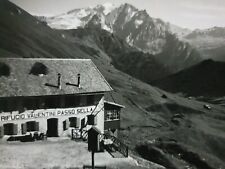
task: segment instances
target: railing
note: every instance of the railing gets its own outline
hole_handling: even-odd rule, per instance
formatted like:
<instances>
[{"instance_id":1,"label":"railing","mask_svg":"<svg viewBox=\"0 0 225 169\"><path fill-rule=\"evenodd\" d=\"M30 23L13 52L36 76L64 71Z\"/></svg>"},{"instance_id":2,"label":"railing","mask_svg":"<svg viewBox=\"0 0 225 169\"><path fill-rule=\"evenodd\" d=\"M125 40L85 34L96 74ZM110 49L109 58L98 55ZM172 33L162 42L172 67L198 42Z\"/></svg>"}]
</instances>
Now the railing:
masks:
<instances>
[{"instance_id":1,"label":"railing","mask_svg":"<svg viewBox=\"0 0 225 169\"><path fill-rule=\"evenodd\" d=\"M117 137L107 134L102 134L104 135L104 139L108 139L112 140L113 143L112 144L117 151L118 151L126 157L128 157L128 146L121 142Z\"/></svg>"},{"instance_id":2,"label":"railing","mask_svg":"<svg viewBox=\"0 0 225 169\"><path fill-rule=\"evenodd\" d=\"M106 169L106 166L95 166L95 169ZM92 169L92 166L88 165L84 165L83 168L84 169Z\"/></svg>"},{"instance_id":3,"label":"railing","mask_svg":"<svg viewBox=\"0 0 225 169\"><path fill-rule=\"evenodd\" d=\"M71 130L71 139L73 140L80 139L87 140L88 135L88 131L83 129L75 128Z\"/></svg>"},{"instance_id":4,"label":"railing","mask_svg":"<svg viewBox=\"0 0 225 169\"><path fill-rule=\"evenodd\" d=\"M128 146L121 142L117 137L107 134L101 134L100 137L100 142L104 139L110 139L112 142L111 147L112 145L114 149L122 154L126 157L128 157ZM74 128L76 129L72 129L71 138L73 140L80 139L87 140L88 138L88 131L86 130L78 129Z\"/></svg>"}]
</instances>

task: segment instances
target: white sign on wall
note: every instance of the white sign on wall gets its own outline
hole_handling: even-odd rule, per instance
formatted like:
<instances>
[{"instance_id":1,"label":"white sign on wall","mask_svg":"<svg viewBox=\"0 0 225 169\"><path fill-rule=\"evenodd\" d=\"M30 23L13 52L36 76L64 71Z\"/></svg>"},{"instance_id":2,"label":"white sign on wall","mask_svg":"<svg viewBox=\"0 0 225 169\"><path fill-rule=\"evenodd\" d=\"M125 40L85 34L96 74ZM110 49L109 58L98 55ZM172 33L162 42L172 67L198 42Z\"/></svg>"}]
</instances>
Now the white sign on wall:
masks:
<instances>
[{"instance_id":1,"label":"white sign on wall","mask_svg":"<svg viewBox=\"0 0 225 169\"><path fill-rule=\"evenodd\" d=\"M94 110L95 106L88 106L86 107L73 108L61 109L50 109L40 110L28 111L18 114L20 113L15 114L7 113L8 114L4 113L0 114L0 121L5 121L22 120L30 119L41 118L45 118L59 116L68 116L80 114L90 113Z\"/></svg>"}]
</instances>

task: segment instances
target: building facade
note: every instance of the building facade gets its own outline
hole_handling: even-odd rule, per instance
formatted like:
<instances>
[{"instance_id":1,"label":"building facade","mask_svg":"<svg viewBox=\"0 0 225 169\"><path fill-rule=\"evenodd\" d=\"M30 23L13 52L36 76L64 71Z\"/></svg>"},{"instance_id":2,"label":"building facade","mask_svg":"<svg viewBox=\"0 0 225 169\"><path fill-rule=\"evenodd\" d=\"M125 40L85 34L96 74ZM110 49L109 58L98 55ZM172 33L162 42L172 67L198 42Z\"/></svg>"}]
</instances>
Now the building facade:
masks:
<instances>
[{"instance_id":1,"label":"building facade","mask_svg":"<svg viewBox=\"0 0 225 169\"><path fill-rule=\"evenodd\" d=\"M72 132L75 128L79 137L93 126L97 127L103 134L107 129L107 131L113 127L113 131L119 128L119 125L113 126L106 125L107 118L105 117L108 113L105 110L105 105L110 108L104 99L105 93L110 92L112 89L108 83L90 59L35 59L9 58L7 59L0 59L0 136L20 136L34 132L45 133L48 137L65 136L71 136ZM115 117L117 118L110 119L115 121L115 124L118 124L119 116Z\"/></svg>"}]
</instances>

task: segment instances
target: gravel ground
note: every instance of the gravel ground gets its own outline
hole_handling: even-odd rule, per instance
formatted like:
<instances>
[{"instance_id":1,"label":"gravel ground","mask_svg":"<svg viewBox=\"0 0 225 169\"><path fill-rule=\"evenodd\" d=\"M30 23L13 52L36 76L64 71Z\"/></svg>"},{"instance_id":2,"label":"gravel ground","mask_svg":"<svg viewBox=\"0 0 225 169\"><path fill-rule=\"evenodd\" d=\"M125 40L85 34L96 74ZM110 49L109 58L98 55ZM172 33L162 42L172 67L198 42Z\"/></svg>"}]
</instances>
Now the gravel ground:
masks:
<instances>
[{"instance_id":1,"label":"gravel ground","mask_svg":"<svg viewBox=\"0 0 225 169\"><path fill-rule=\"evenodd\" d=\"M46 141L40 141L23 143L21 142L4 142L4 139L0 143L0 169L19 169L26 168L33 169L50 168L54 169L69 168L81 168L85 165L91 165L91 153L87 149L87 143L82 142L78 142L72 141L68 139L56 138L50 138ZM124 168L131 169L142 169L147 168L139 163L135 159L131 157L125 158L112 158L108 152L104 152L102 153L95 153L95 164L98 165L107 166L107 168L117 169L126 169ZM153 168L157 168L153 166Z\"/></svg>"}]
</instances>

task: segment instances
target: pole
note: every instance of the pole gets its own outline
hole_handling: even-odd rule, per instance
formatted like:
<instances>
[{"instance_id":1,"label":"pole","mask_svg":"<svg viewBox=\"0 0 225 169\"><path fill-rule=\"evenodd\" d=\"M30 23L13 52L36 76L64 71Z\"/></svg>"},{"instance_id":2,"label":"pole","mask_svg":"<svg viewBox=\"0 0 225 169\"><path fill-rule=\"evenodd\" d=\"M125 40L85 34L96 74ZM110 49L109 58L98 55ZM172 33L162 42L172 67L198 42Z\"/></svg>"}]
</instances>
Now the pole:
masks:
<instances>
[{"instance_id":1,"label":"pole","mask_svg":"<svg viewBox=\"0 0 225 169\"><path fill-rule=\"evenodd\" d=\"M92 151L92 169L95 169L94 162L94 151Z\"/></svg>"}]
</instances>

